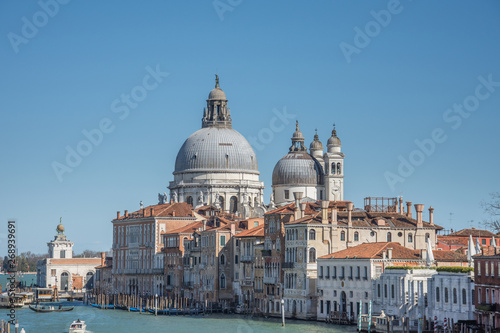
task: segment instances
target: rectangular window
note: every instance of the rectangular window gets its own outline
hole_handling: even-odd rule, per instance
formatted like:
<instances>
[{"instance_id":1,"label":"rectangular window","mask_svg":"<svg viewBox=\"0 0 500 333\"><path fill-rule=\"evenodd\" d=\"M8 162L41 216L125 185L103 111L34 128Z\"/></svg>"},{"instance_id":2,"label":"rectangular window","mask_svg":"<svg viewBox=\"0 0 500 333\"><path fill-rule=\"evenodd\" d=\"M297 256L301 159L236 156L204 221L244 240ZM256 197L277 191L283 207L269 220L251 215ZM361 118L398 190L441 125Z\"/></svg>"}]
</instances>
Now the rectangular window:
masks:
<instances>
[{"instance_id":1,"label":"rectangular window","mask_svg":"<svg viewBox=\"0 0 500 333\"><path fill-rule=\"evenodd\" d=\"M486 245L486 239L482 239L482 245Z\"/></svg>"},{"instance_id":2,"label":"rectangular window","mask_svg":"<svg viewBox=\"0 0 500 333\"><path fill-rule=\"evenodd\" d=\"M349 273L350 271L349 275L349 279L352 280L353 278L353 267L351 267L353 266L349 267Z\"/></svg>"},{"instance_id":3,"label":"rectangular window","mask_svg":"<svg viewBox=\"0 0 500 333\"><path fill-rule=\"evenodd\" d=\"M284 197L285 199L289 199L289 190L284 190Z\"/></svg>"},{"instance_id":4,"label":"rectangular window","mask_svg":"<svg viewBox=\"0 0 500 333\"><path fill-rule=\"evenodd\" d=\"M320 302L320 312L323 313L324 312L323 309L323 304L324 306L323 301L322 299Z\"/></svg>"},{"instance_id":5,"label":"rectangular window","mask_svg":"<svg viewBox=\"0 0 500 333\"><path fill-rule=\"evenodd\" d=\"M225 246L226 244L226 242L225 235L221 235L220 238L220 246Z\"/></svg>"},{"instance_id":6,"label":"rectangular window","mask_svg":"<svg viewBox=\"0 0 500 333\"><path fill-rule=\"evenodd\" d=\"M477 261L477 275L480 276L481 276L481 261Z\"/></svg>"},{"instance_id":7,"label":"rectangular window","mask_svg":"<svg viewBox=\"0 0 500 333\"><path fill-rule=\"evenodd\" d=\"M360 277L360 266L357 266L357 272L356 279L358 279L359 281Z\"/></svg>"},{"instance_id":8,"label":"rectangular window","mask_svg":"<svg viewBox=\"0 0 500 333\"><path fill-rule=\"evenodd\" d=\"M61 250L60 253L60 258L66 258L66 251L65 250Z\"/></svg>"},{"instance_id":9,"label":"rectangular window","mask_svg":"<svg viewBox=\"0 0 500 333\"><path fill-rule=\"evenodd\" d=\"M319 278L321 278L322 280L323 276L323 266L320 266L320 273Z\"/></svg>"},{"instance_id":10,"label":"rectangular window","mask_svg":"<svg viewBox=\"0 0 500 333\"><path fill-rule=\"evenodd\" d=\"M368 273L368 268L366 265L364 268L364 280L367 280L368 276L367 277Z\"/></svg>"},{"instance_id":11,"label":"rectangular window","mask_svg":"<svg viewBox=\"0 0 500 333\"><path fill-rule=\"evenodd\" d=\"M488 262L485 262L485 276L488 276L489 274L489 266Z\"/></svg>"},{"instance_id":12,"label":"rectangular window","mask_svg":"<svg viewBox=\"0 0 500 333\"><path fill-rule=\"evenodd\" d=\"M330 266L327 266L326 271L326 278L329 279L330 277Z\"/></svg>"},{"instance_id":13,"label":"rectangular window","mask_svg":"<svg viewBox=\"0 0 500 333\"><path fill-rule=\"evenodd\" d=\"M491 276L494 276L494 262L491 262Z\"/></svg>"}]
</instances>

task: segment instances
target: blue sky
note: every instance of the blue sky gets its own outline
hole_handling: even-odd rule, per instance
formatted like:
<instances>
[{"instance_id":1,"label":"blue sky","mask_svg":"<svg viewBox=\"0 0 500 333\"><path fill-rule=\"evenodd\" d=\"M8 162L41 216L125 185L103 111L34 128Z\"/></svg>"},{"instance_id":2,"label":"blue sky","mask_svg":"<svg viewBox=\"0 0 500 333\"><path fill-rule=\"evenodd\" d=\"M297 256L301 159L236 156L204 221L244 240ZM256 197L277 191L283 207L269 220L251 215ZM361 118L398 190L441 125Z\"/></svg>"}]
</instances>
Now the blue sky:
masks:
<instances>
[{"instance_id":1,"label":"blue sky","mask_svg":"<svg viewBox=\"0 0 500 333\"><path fill-rule=\"evenodd\" d=\"M6 0L0 4L1 139L0 194L0 243L4 245L8 219L17 219L19 251L46 252L46 243L54 236L60 215L76 251L110 249L112 236L111 221L117 210L137 210L141 199L146 205L157 203L157 193L166 191L174 166L176 154L185 139L201 126L202 109L217 72L230 104L233 127L248 138L262 136L278 112L294 115L256 150L267 201L270 195L272 167L287 151L297 118L308 145L316 130L325 145L335 121L345 155L345 198L361 208L365 196L397 196L435 208L435 222L447 228L479 227L486 217L479 203L500 188L498 124L500 120L500 44L500 3L493 1L472 2L390 1L271 1L226 0L206 1L24 1ZM80 146L86 154L58 179L53 167L54 163L66 164L67 147L76 150L88 133L101 126L107 131L93 146ZM124 113L122 97L134 93L139 100ZM151 90L143 90L143 80L152 70L162 73L157 81L146 81ZM454 105L466 104L467 109L454 110ZM414 140L428 144L420 148Z\"/></svg>"}]
</instances>

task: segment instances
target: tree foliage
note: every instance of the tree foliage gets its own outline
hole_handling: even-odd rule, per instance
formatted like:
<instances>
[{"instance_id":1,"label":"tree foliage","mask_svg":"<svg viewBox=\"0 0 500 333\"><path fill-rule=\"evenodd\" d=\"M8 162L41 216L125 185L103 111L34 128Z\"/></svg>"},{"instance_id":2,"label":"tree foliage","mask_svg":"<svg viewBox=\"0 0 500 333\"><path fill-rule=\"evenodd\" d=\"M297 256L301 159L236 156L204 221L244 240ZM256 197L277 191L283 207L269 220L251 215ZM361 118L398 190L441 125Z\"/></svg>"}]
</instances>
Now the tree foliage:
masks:
<instances>
[{"instance_id":1,"label":"tree foliage","mask_svg":"<svg viewBox=\"0 0 500 333\"><path fill-rule=\"evenodd\" d=\"M490 201L483 201L481 204L485 211L490 217L490 220L484 222L495 232L498 233L500 232L500 192L495 192L490 194Z\"/></svg>"}]
</instances>

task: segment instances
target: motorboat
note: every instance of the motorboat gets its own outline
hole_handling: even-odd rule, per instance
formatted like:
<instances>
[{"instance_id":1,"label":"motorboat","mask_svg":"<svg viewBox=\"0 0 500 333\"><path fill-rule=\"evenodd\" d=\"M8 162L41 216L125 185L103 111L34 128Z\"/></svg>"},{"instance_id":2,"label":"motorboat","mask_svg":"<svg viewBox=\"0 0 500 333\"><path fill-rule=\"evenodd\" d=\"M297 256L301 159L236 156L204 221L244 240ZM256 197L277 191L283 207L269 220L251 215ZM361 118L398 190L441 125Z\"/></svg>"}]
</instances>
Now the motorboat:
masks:
<instances>
[{"instance_id":1,"label":"motorboat","mask_svg":"<svg viewBox=\"0 0 500 333\"><path fill-rule=\"evenodd\" d=\"M24 306L24 296L16 295L18 294L12 295L9 296L8 292L0 295L0 308L12 308L12 307L16 308L20 308Z\"/></svg>"},{"instance_id":2,"label":"motorboat","mask_svg":"<svg viewBox=\"0 0 500 333\"><path fill-rule=\"evenodd\" d=\"M80 321L82 320L78 319L71 324L69 329L69 333L82 333L86 332L86 326L85 321Z\"/></svg>"}]
</instances>

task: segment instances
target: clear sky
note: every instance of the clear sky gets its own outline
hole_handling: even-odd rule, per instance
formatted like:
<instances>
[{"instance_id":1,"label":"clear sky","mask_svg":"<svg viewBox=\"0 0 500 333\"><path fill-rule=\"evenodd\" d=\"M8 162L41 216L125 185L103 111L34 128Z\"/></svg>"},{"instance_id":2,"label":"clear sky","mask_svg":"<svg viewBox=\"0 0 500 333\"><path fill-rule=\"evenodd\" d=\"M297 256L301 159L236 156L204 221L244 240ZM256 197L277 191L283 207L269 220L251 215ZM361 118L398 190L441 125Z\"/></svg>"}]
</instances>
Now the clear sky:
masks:
<instances>
[{"instance_id":1,"label":"clear sky","mask_svg":"<svg viewBox=\"0 0 500 333\"><path fill-rule=\"evenodd\" d=\"M7 220L16 218L18 251L46 252L46 244L55 234L55 228L62 215L68 237L75 242L75 251L111 249L112 221L118 210L137 210L141 199L145 205L157 203L157 194L165 192L172 175L176 155L184 140L201 126L202 109L214 84L214 74L219 73L221 87L228 97L234 128L253 142L268 202L274 164L287 153L296 118L309 146L316 128L325 147L335 121L345 157L345 198L361 208L365 196L396 196L425 205L425 221L430 204L435 208L435 222L447 228L481 227L479 222L487 218L479 203L499 188L500 58L500 3L496 1L462 1L446 2L424 1L258 1L242 0L190 1L5 1L0 2L0 111L2 116L0 136L1 163L0 168L0 255L6 252ZM87 155L67 159L68 149ZM93 134L90 146L84 133ZM289 116L273 121L277 114Z\"/></svg>"}]
</instances>

